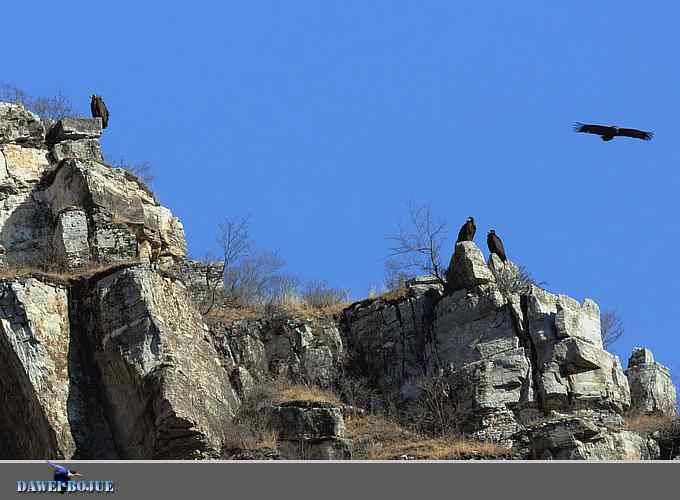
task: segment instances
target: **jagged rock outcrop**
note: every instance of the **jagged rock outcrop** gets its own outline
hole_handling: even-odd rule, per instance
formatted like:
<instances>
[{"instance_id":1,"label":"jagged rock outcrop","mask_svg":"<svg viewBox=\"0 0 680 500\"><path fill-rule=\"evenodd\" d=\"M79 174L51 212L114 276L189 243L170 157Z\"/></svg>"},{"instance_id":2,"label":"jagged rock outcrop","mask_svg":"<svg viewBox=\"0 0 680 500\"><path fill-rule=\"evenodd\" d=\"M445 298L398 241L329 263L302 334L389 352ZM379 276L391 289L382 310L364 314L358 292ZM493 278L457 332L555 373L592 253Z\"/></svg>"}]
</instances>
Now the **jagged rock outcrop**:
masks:
<instances>
[{"instance_id":1,"label":"jagged rock outcrop","mask_svg":"<svg viewBox=\"0 0 680 500\"><path fill-rule=\"evenodd\" d=\"M669 369L654 360L653 354L646 348L635 348L629 360L626 372L630 388L631 398L631 410L636 413L645 414L653 414L665 416L674 416L676 411L676 389L672 381Z\"/></svg>"},{"instance_id":2,"label":"jagged rock outcrop","mask_svg":"<svg viewBox=\"0 0 680 500\"><path fill-rule=\"evenodd\" d=\"M520 441L529 423L547 419L546 415L555 410L564 414L577 413L579 418L603 425L621 425L623 413L630 407L630 393L627 380L617 358L602 348L598 306L587 298L582 304L567 296L551 294L534 285L510 286L512 280L496 278L504 268L514 273L514 264L491 260L487 268L480 251L472 241L457 244L448 273L447 293L443 295L435 288L426 293L410 294L396 300L359 303L345 311L343 333L357 370L367 377L398 389L423 376L443 376L450 388L450 398L461 430L478 438L510 443Z\"/></svg>"}]
</instances>

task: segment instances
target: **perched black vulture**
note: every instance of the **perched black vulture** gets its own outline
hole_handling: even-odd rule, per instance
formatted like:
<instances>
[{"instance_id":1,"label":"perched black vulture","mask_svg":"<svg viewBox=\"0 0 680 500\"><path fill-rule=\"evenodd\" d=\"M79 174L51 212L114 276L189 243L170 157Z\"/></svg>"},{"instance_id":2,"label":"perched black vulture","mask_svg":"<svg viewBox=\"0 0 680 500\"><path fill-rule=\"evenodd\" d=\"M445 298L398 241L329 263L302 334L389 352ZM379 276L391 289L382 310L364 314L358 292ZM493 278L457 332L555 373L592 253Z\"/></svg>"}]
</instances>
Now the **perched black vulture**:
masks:
<instances>
[{"instance_id":1,"label":"perched black vulture","mask_svg":"<svg viewBox=\"0 0 680 500\"><path fill-rule=\"evenodd\" d=\"M627 128L620 128L616 126L604 126L592 124L588 124L576 123L574 128L576 132L579 132L600 135L603 141L609 141L618 136L629 137L646 140L651 140L653 136L653 133Z\"/></svg>"},{"instance_id":2,"label":"perched black vulture","mask_svg":"<svg viewBox=\"0 0 680 500\"><path fill-rule=\"evenodd\" d=\"M490 252L495 254L505 263L507 259L502 241L492 228L488 233L487 240L487 244Z\"/></svg>"},{"instance_id":3,"label":"perched black vulture","mask_svg":"<svg viewBox=\"0 0 680 500\"><path fill-rule=\"evenodd\" d=\"M467 221L460 229L456 243L464 241L473 241L475 236L476 228L475 222L473 217L468 217Z\"/></svg>"},{"instance_id":4,"label":"perched black vulture","mask_svg":"<svg viewBox=\"0 0 680 500\"><path fill-rule=\"evenodd\" d=\"M103 100L100 96L93 94L91 97L91 111L93 118L100 117L102 121L102 128L106 128L108 124L109 117L109 113L107 108Z\"/></svg>"}]
</instances>

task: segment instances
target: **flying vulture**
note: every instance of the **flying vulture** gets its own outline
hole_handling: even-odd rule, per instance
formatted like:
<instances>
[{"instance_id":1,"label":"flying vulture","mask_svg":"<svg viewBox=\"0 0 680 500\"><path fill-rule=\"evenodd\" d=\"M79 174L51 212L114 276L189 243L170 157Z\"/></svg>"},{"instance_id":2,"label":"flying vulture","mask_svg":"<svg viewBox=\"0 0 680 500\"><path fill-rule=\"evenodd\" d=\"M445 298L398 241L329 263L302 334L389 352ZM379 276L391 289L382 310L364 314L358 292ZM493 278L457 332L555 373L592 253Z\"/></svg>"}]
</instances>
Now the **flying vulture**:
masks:
<instances>
[{"instance_id":1,"label":"flying vulture","mask_svg":"<svg viewBox=\"0 0 680 500\"><path fill-rule=\"evenodd\" d=\"M102 128L106 128L108 124L109 117L109 113L107 108L103 100L100 96L93 94L91 97L91 111L93 118L100 117L102 120Z\"/></svg>"},{"instance_id":2,"label":"flying vulture","mask_svg":"<svg viewBox=\"0 0 680 500\"><path fill-rule=\"evenodd\" d=\"M476 228L475 222L473 217L468 217L467 221L460 229L456 243L464 241L473 241L475 236Z\"/></svg>"},{"instance_id":3,"label":"flying vulture","mask_svg":"<svg viewBox=\"0 0 680 500\"><path fill-rule=\"evenodd\" d=\"M576 132L579 132L600 135L603 141L609 141L618 136L629 137L646 140L651 140L653 136L653 133L629 128L620 128L616 126L604 126L592 124L588 124L576 123L574 128Z\"/></svg>"},{"instance_id":4,"label":"flying vulture","mask_svg":"<svg viewBox=\"0 0 680 500\"><path fill-rule=\"evenodd\" d=\"M492 228L488 234L487 239L487 243L490 253L494 253L500 258L502 262L506 262L507 258L505 253L504 246L500 238Z\"/></svg>"}]
</instances>

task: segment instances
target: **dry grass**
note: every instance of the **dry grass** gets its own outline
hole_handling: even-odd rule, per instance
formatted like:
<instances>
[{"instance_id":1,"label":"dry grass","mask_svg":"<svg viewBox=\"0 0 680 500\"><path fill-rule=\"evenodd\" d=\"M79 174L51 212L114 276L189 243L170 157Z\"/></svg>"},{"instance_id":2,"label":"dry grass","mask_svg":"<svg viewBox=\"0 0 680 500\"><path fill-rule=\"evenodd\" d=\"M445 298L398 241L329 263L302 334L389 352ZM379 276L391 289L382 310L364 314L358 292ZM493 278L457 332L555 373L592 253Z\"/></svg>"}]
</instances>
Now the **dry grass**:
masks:
<instances>
[{"instance_id":1,"label":"dry grass","mask_svg":"<svg viewBox=\"0 0 680 500\"><path fill-rule=\"evenodd\" d=\"M251 307L219 307L215 306L210 310L206 316L208 318L228 325L237 321L247 319L255 319L262 318L264 314L263 308Z\"/></svg>"},{"instance_id":2,"label":"dry grass","mask_svg":"<svg viewBox=\"0 0 680 500\"><path fill-rule=\"evenodd\" d=\"M448 460L463 459L473 456L492 459L501 456L507 455L507 450L493 443L475 441L455 436L437 438L425 437L406 429L395 423L376 416L354 416L346 420L347 437L355 440L359 439L369 443L365 452L365 458L369 460L395 460L405 455L420 460Z\"/></svg>"},{"instance_id":3,"label":"dry grass","mask_svg":"<svg viewBox=\"0 0 680 500\"><path fill-rule=\"evenodd\" d=\"M232 425L226 435L224 446L227 449L258 450L259 449L276 449L278 436L275 431L268 429L258 433L255 433L250 430L238 425Z\"/></svg>"},{"instance_id":4,"label":"dry grass","mask_svg":"<svg viewBox=\"0 0 680 500\"><path fill-rule=\"evenodd\" d=\"M306 316L321 318L330 318L338 315L346 308L350 305L348 302L341 302L334 304L321 307L314 307L304 302L300 302L298 303L289 303L278 306L279 311L293 315Z\"/></svg>"},{"instance_id":5,"label":"dry grass","mask_svg":"<svg viewBox=\"0 0 680 500\"><path fill-rule=\"evenodd\" d=\"M493 458L504 454L507 450L493 443L472 441L460 438L434 438L392 443L386 446L369 450L367 459L374 460L388 460L397 458L404 455L422 460L449 460L464 459L473 455L482 457Z\"/></svg>"},{"instance_id":6,"label":"dry grass","mask_svg":"<svg viewBox=\"0 0 680 500\"><path fill-rule=\"evenodd\" d=\"M13 279L21 277L31 277L29 276L41 277L64 283L82 278L88 278L99 273L115 269L139 264L141 262L137 259L121 261L110 263L92 263L72 271L50 271L38 266L24 265L8 266L0 268L0 279Z\"/></svg>"},{"instance_id":7,"label":"dry grass","mask_svg":"<svg viewBox=\"0 0 680 500\"><path fill-rule=\"evenodd\" d=\"M316 386L296 385L281 384L277 388L274 398L274 403L279 404L287 401L300 400L307 400L323 402L341 405L342 403L336 394L320 388Z\"/></svg>"},{"instance_id":8,"label":"dry grass","mask_svg":"<svg viewBox=\"0 0 680 500\"><path fill-rule=\"evenodd\" d=\"M247 319L261 319L278 314L287 315L293 317L323 319L328 318L332 318L340 314L349 304L347 303L340 303L320 308L313 307L305 303L299 303L291 302L286 304L271 306L248 306L242 307L214 306L207 315L208 318L218 321L224 324L228 325L237 321Z\"/></svg>"},{"instance_id":9,"label":"dry grass","mask_svg":"<svg viewBox=\"0 0 680 500\"><path fill-rule=\"evenodd\" d=\"M387 292L375 298L387 302L402 300L407 298L410 296L410 292L409 288L405 287L400 287Z\"/></svg>"},{"instance_id":10,"label":"dry grass","mask_svg":"<svg viewBox=\"0 0 680 500\"><path fill-rule=\"evenodd\" d=\"M640 433L648 434L669 428L674 423L674 417L653 415L637 414L639 415L628 415L625 419L625 428L628 430Z\"/></svg>"}]
</instances>

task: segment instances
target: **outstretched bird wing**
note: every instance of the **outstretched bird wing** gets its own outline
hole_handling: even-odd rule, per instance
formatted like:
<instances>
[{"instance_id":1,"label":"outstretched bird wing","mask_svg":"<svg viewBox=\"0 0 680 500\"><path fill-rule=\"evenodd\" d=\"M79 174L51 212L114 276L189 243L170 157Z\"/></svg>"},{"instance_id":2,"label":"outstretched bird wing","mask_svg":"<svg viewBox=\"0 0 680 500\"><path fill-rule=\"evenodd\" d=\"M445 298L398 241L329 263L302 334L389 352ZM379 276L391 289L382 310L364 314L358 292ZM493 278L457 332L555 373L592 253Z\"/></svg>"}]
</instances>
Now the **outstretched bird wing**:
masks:
<instances>
[{"instance_id":1,"label":"outstretched bird wing","mask_svg":"<svg viewBox=\"0 0 680 500\"><path fill-rule=\"evenodd\" d=\"M69 471L69 469L63 466L47 461L48 465L49 465L55 469L55 473L57 473L67 475Z\"/></svg>"},{"instance_id":2,"label":"outstretched bird wing","mask_svg":"<svg viewBox=\"0 0 680 500\"><path fill-rule=\"evenodd\" d=\"M646 140L651 140L654 134L650 132L641 131L636 129L624 128L619 128L617 135L641 139Z\"/></svg>"},{"instance_id":3,"label":"outstretched bird wing","mask_svg":"<svg viewBox=\"0 0 680 500\"><path fill-rule=\"evenodd\" d=\"M585 124L576 122L574 129L577 132L587 133L599 135L603 135L611 130L611 128L604 126L592 124Z\"/></svg>"}]
</instances>

